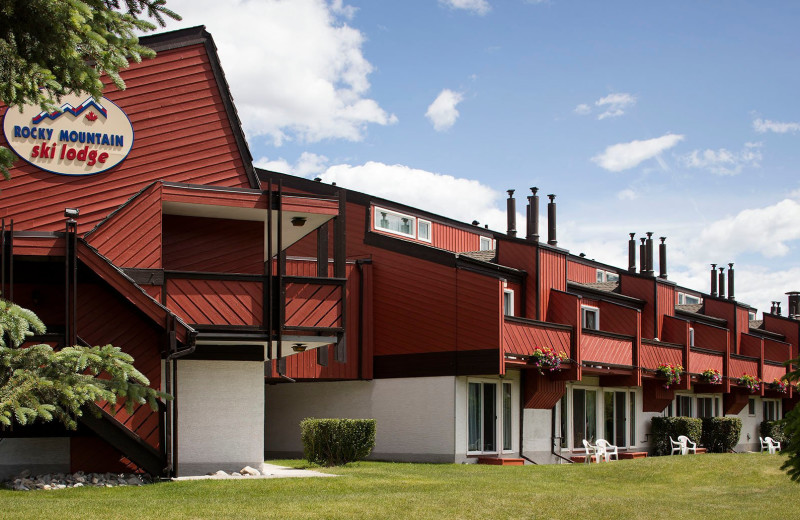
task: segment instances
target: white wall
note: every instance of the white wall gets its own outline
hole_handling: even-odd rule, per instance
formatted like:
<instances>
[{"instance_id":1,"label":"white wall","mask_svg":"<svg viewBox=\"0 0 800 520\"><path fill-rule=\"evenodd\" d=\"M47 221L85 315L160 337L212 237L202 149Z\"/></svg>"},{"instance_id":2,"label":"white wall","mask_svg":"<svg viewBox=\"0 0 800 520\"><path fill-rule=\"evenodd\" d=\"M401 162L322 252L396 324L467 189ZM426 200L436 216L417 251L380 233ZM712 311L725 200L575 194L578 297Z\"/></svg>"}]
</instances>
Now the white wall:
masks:
<instances>
[{"instance_id":1,"label":"white wall","mask_svg":"<svg viewBox=\"0 0 800 520\"><path fill-rule=\"evenodd\" d=\"M33 474L60 473L70 472L70 447L69 438L5 438L0 441L0 480L17 474L21 471L27 469Z\"/></svg>"},{"instance_id":2,"label":"white wall","mask_svg":"<svg viewBox=\"0 0 800 520\"><path fill-rule=\"evenodd\" d=\"M263 462L264 444L264 367L263 362L178 360L177 398L178 472L179 476L202 474L216 470L237 471L247 465L258 467Z\"/></svg>"},{"instance_id":3,"label":"white wall","mask_svg":"<svg viewBox=\"0 0 800 520\"><path fill-rule=\"evenodd\" d=\"M376 445L370 458L381 460L441 462L454 462L455 410L456 377L427 377L423 378L404 378L363 381L288 383L265 386L266 415L265 442L268 458L302 456L299 422L306 417L327 418L376 418Z\"/></svg>"}]
</instances>

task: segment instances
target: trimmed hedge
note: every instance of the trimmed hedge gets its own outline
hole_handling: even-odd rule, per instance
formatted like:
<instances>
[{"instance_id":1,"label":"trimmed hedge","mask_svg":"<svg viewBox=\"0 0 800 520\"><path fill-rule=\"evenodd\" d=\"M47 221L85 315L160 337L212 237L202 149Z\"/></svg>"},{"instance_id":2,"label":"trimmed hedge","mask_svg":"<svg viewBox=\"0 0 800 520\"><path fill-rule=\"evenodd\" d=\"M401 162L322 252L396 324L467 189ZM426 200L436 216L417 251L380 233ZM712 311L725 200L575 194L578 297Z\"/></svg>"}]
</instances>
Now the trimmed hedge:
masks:
<instances>
[{"instance_id":1,"label":"trimmed hedge","mask_svg":"<svg viewBox=\"0 0 800 520\"><path fill-rule=\"evenodd\" d=\"M306 418L300 424L302 441L305 459L312 463L328 466L341 465L366 458L375 445L376 423L375 419L326 419Z\"/></svg>"},{"instance_id":2,"label":"trimmed hedge","mask_svg":"<svg viewBox=\"0 0 800 520\"><path fill-rule=\"evenodd\" d=\"M654 417L651 421L651 434L652 439L651 446L651 450L654 455L667 455L671 454L671 448L670 437L676 440L679 435L685 435L694 442L699 444L702 436L702 419L685 417Z\"/></svg>"},{"instance_id":3,"label":"trimmed hedge","mask_svg":"<svg viewBox=\"0 0 800 520\"><path fill-rule=\"evenodd\" d=\"M760 435L762 438L769 437L785 446L790 437L785 433L783 421L762 421L760 425Z\"/></svg>"},{"instance_id":4,"label":"trimmed hedge","mask_svg":"<svg viewBox=\"0 0 800 520\"><path fill-rule=\"evenodd\" d=\"M742 422L740 418L734 417L712 417L712 418L702 418L702 436L701 440L702 444L709 452L718 453L726 453L734 449L738 442L741 434Z\"/></svg>"}]
</instances>

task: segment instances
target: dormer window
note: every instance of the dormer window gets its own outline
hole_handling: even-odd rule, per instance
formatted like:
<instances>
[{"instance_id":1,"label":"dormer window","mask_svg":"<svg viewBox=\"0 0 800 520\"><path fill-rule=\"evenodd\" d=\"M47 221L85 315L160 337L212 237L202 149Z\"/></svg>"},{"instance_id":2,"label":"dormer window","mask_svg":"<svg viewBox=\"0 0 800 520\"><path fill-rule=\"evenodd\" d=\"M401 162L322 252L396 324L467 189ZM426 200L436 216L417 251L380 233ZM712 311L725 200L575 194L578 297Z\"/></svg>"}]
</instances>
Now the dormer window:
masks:
<instances>
[{"instance_id":1,"label":"dormer window","mask_svg":"<svg viewBox=\"0 0 800 520\"><path fill-rule=\"evenodd\" d=\"M378 207L374 207L374 228L381 231L427 242L431 242L432 238L432 226L430 221L416 218L417 217Z\"/></svg>"},{"instance_id":2,"label":"dormer window","mask_svg":"<svg viewBox=\"0 0 800 520\"><path fill-rule=\"evenodd\" d=\"M698 296L682 292L677 292L678 302L679 305L691 305L698 304L702 303L702 299Z\"/></svg>"},{"instance_id":3,"label":"dormer window","mask_svg":"<svg viewBox=\"0 0 800 520\"><path fill-rule=\"evenodd\" d=\"M619 275L615 272L598 269L596 271L596 280L598 283L609 282L619 282Z\"/></svg>"},{"instance_id":4,"label":"dormer window","mask_svg":"<svg viewBox=\"0 0 800 520\"><path fill-rule=\"evenodd\" d=\"M490 237L482 236L480 238L480 251L486 251L491 250L493 249L492 244L493 240Z\"/></svg>"}]
</instances>

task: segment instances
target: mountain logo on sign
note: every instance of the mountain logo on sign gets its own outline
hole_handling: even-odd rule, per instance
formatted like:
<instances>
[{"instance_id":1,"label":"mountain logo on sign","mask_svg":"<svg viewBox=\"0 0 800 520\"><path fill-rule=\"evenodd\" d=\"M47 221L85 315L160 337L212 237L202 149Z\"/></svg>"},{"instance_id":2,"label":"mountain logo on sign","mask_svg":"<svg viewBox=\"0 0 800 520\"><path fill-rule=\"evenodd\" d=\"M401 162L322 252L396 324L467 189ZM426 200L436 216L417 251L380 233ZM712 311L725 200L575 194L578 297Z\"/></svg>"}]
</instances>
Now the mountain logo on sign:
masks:
<instances>
[{"instance_id":1,"label":"mountain logo on sign","mask_svg":"<svg viewBox=\"0 0 800 520\"><path fill-rule=\"evenodd\" d=\"M77 117L89 108L94 107L104 118L107 117L107 111L101 104L97 102L91 97L89 97L76 108L71 103L65 103L60 107L60 111L58 110L52 112L42 111L31 119L32 124L37 124L46 119L55 120L63 114L66 113L70 113ZM96 115L94 118L90 118L90 121L96 119Z\"/></svg>"}]
</instances>

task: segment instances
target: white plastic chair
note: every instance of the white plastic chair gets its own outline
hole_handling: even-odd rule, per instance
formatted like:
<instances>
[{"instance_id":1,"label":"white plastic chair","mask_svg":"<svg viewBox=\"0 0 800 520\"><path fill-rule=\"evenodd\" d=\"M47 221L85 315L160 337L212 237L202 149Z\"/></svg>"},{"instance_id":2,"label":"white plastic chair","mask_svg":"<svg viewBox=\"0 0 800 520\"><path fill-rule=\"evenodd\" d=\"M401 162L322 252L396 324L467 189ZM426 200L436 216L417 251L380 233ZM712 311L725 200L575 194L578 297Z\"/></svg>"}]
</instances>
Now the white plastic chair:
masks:
<instances>
[{"instance_id":1,"label":"white plastic chair","mask_svg":"<svg viewBox=\"0 0 800 520\"><path fill-rule=\"evenodd\" d=\"M770 445L763 437L759 437L760 445L760 450L762 454L765 450L770 450L771 446Z\"/></svg>"},{"instance_id":2,"label":"white plastic chair","mask_svg":"<svg viewBox=\"0 0 800 520\"><path fill-rule=\"evenodd\" d=\"M606 462L610 462L612 455L619 461L618 446L613 445L604 439L597 439L596 444L598 451L598 457L603 456Z\"/></svg>"},{"instance_id":3,"label":"white plastic chair","mask_svg":"<svg viewBox=\"0 0 800 520\"><path fill-rule=\"evenodd\" d=\"M682 455L687 455L690 451L695 455L697 447L695 442L691 441L687 436L682 435L678 437L678 440L681 445L681 450Z\"/></svg>"},{"instance_id":4,"label":"white plastic chair","mask_svg":"<svg viewBox=\"0 0 800 520\"><path fill-rule=\"evenodd\" d=\"M683 447L681 442L677 441L675 441L670 435L671 449L671 455L675 455L677 453L683 454Z\"/></svg>"},{"instance_id":5,"label":"white plastic chair","mask_svg":"<svg viewBox=\"0 0 800 520\"><path fill-rule=\"evenodd\" d=\"M767 443L769 453L774 455L777 451L781 451L781 443L775 440L770 437L765 437L762 441ZM763 452L763 447L762 450Z\"/></svg>"},{"instance_id":6,"label":"white plastic chair","mask_svg":"<svg viewBox=\"0 0 800 520\"><path fill-rule=\"evenodd\" d=\"M585 438L582 442L586 452L585 463L591 463L593 455L598 463L600 462L600 455L599 450L597 445L593 445L589 443Z\"/></svg>"}]
</instances>

